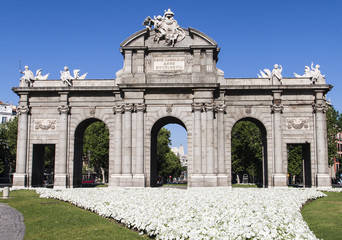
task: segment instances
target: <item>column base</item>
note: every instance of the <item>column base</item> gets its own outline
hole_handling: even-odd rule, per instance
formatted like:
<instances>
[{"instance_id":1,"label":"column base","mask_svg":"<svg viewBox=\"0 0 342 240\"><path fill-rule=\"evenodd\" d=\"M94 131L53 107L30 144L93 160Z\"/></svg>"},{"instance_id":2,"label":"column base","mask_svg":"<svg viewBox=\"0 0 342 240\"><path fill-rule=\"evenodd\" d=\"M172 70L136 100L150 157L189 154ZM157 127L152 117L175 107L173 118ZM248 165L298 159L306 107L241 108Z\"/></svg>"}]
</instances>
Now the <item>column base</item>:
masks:
<instances>
[{"instance_id":1,"label":"column base","mask_svg":"<svg viewBox=\"0 0 342 240\"><path fill-rule=\"evenodd\" d=\"M110 183L110 187L134 187L133 181L136 180L137 183L141 181L141 178L135 177L135 179L133 179L133 175L131 174L112 174L111 177Z\"/></svg>"},{"instance_id":2,"label":"column base","mask_svg":"<svg viewBox=\"0 0 342 240\"><path fill-rule=\"evenodd\" d=\"M317 187L330 187L332 186L331 179L330 175L328 174L316 174L316 181Z\"/></svg>"},{"instance_id":3,"label":"column base","mask_svg":"<svg viewBox=\"0 0 342 240\"><path fill-rule=\"evenodd\" d=\"M133 187L145 187L145 175L143 174L134 174L133 177Z\"/></svg>"},{"instance_id":4,"label":"column base","mask_svg":"<svg viewBox=\"0 0 342 240\"><path fill-rule=\"evenodd\" d=\"M67 174L57 174L55 175L54 184L54 189L63 189L67 188L68 176Z\"/></svg>"},{"instance_id":5,"label":"column base","mask_svg":"<svg viewBox=\"0 0 342 240\"><path fill-rule=\"evenodd\" d=\"M272 175L273 181L273 187L287 187L287 176L284 174L274 174Z\"/></svg>"},{"instance_id":6,"label":"column base","mask_svg":"<svg viewBox=\"0 0 342 240\"><path fill-rule=\"evenodd\" d=\"M204 178L205 183L204 184L205 187L217 187L217 176L214 174L206 174Z\"/></svg>"},{"instance_id":7,"label":"column base","mask_svg":"<svg viewBox=\"0 0 342 240\"><path fill-rule=\"evenodd\" d=\"M204 175L200 174L193 174L190 176L191 182L188 187L204 187Z\"/></svg>"},{"instance_id":8,"label":"column base","mask_svg":"<svg viewBox=\"0 0 342 240\"><path fill-rule=\"evenodd\" d=\"M13 182L12 186L21 187L25 187L27 184L27 174L25 173L14 173L13 176Z\"/></svg>"},{"instance_id":9,"label":"column base","mask_svg":"<svg viewBox=\"0 0 342 240\"><path fill-rule=\"evenodd\" d=\"M229 182L229 180L228 175L224 174L218 174L217 177L217 186L228 187L226 186L231 186L231 182Z\"/></svg>"}]
</instances>

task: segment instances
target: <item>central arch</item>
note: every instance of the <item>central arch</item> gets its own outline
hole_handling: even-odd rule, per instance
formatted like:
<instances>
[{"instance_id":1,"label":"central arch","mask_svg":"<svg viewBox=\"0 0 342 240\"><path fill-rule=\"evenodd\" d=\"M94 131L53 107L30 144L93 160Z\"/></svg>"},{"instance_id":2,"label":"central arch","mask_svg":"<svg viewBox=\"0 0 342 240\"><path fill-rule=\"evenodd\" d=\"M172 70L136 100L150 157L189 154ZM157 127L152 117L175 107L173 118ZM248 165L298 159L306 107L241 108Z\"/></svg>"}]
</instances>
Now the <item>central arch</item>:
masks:
<instances>
[{"instance_id":1,"label":"central arch","mask_svg":"<svg viewBox=\"0 0 342 240\"><path fill-rule=\"evenodd\" d=\"M96 122L102 122L102 121L96 118L88 118L90 119L83 120L77 127L75 131L74 140L74 151L73 174L72 185L75 187L81 187L82 185L82 180L83 154L84 134L86 129L92 124Z\"/></svg>"},{"instance_id":2,"label":"central arch","mask_svg":"<svg viewBox=\"0 0 342 240\"><path fill-rule=\"evenodd\" d=\"M155 187L157 183L158 178L157 167L157 136L161 128L168 124L177 124L181 125L187 132L187 129L184 123L179 119L175 117L169 116L160 119L155 122L151 130L151 143L150 147L151 151L151 155L150 184L151 187Z\"/></svg>"},{"instance_id":3,"label":"central arch","mask_svg":"<svg viewBox=\"0 0 342 240\"><path fill-rule=\"evenodd\" d=\"M235 123L232 129L236 126L236 124L244 121L245 122L251 122L255 124L259 129L261 134L262 152L262 166L261 164L262 170L262 183L263 187L268 187L268 164L267 145L267 132L265 127L263 123L257 119L249 117L247 117L239 120ZM232 135L231 144L233 144L233 137ZM232 178L233 176L233 167L232 169ZM231 157L232 161L234 160ZM233 177L232 180L233 182Z\"/></svg>"}]
</instances>

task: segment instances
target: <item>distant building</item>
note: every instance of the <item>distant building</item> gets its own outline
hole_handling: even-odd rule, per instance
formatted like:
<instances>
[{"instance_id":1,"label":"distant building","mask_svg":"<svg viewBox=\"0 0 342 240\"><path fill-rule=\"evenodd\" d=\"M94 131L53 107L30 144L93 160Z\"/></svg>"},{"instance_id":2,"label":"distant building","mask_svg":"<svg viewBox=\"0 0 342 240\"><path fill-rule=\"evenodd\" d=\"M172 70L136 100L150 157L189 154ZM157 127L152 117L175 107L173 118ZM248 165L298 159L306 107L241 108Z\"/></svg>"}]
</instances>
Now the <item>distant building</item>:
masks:
<instances>
[{"instance_id":1,"label":"distant building","mask_svg":"<svg viewBox=\"0 0 342 240\"><path fill-rule=\"evenodd\" d=\"M0 102L0 118L1 124L7 122L16 116L17 112L16 111L16 106L11 104L6 104L1 101Z\"/></svg>"},{"instance_id":2,"label":"distant building","mask_svg":"<svg viewBox=\"0 0 342 240\"><path fill-rule=\"evenodd\" d=\"M182 145L178 148L179 147L173 147L172 146L171 151L175 153L175 155L179 157L182 165L183 167L187 167L188 166L188 162L187 155L185 155L184 151L184 147Z\"/></svg>"}]
</instances>

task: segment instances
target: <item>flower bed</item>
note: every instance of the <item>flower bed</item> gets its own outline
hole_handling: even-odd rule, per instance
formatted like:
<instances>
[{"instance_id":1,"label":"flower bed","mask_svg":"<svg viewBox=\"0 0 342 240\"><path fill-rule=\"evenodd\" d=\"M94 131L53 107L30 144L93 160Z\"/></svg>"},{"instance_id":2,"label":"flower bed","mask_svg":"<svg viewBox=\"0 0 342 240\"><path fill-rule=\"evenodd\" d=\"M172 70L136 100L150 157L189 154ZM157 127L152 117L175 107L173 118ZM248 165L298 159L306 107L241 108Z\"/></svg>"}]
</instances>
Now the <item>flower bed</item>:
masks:
<instances>
[{"instance_id":1,"label":"flower bed","mask_svg":"<svg viewBox=\"0 0 342 240\"><path fill-rule=\"evenodd\" d=\"M315 199L326 195L313 189L242 189L220 188L194 188L185 190L177 189L169 189L147 188L142 189L130 188L98 188L82 189L67 189L63 190L41 189L35 190L44 198L56 198L95 212L102 216L114 219L130 227L146 233L159 239L248 239L316 239L315 235L310 231L300 212L302 205L310 199Z\"/></svg>"}]
</instances>

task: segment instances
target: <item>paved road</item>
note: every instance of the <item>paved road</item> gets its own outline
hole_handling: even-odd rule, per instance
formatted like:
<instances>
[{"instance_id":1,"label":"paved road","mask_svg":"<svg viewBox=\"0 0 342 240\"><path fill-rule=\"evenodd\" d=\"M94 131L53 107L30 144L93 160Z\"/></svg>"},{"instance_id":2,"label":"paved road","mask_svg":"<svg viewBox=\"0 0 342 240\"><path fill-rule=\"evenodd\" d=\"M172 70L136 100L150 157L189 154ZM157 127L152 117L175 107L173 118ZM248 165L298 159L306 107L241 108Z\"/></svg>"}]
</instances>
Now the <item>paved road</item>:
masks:
<instances>
[{"instance_id":1,"label":"paved road","mask_svg":"<svg viewBox=\"0 0 342 240\"><path fill-rule=\"evenodd\" d=\"M5 204L1 203L0 204L0 240L22 240L24 236L25 232L25 228L24 219L21 213Z\"/></svg>"}]
</instances>

